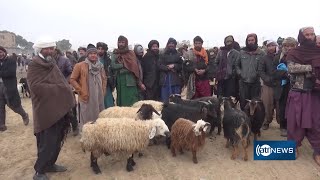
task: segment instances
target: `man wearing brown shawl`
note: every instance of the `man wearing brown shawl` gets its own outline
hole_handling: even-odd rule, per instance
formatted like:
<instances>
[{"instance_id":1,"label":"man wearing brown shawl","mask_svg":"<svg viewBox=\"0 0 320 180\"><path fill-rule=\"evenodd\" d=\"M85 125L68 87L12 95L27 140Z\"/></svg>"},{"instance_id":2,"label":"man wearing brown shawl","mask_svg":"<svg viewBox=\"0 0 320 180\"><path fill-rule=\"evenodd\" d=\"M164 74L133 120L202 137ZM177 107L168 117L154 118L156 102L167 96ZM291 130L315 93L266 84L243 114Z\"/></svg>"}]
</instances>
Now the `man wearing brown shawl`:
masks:
<instances>
[{"instance_id":1,"label":"man wearing brown shawl","mask_svg":"<svg viewBox=\"0 0 320 180\"><path fill-rule=\"evenodd\" d=\"M140 73L138 64L136 56L134 52L128 49L128 39L123 36L119 36L118 41L118 49L114 50L111 60L111 67L115 72L116 76L117 104L119 106L130 106L139 100L138 88L145 89L140 79Z\"/></svg>"},{"instance_id":2,"label":"man wearing brown shawl","mask_svg":"<svg viewBox=\"0 0 320 180\"><path fill-rule=\"evenodd\" d=\"M66 168L55 164L62 146L63 145L63 141L70 128L70 111L74 105L75 101L70 86L60 71L52 56L56 42L49 40L38 41L34 46L34 48L37 52L37 54L30 63L27 75L27 80L30 88L32 104L34 125L34 132L37 142L38 157L34 167L36 173L33 178L35 180L45 180L49 178L44 174L47 172L61 172L66 171Z\"/></svg>"},{"instance_id":3,"label":"man wearing brown shawl","mask_svg":"<svg viewBox=\"0 0 320 180\"><path fill-rule=\"evenodd\" d=\"M313 153L313 157L316 163L320 166L320 112L319 114L320 98L320 48L316 47L316 39L313 27L308 27L300 29L297 41L301 44L297 48L290 50L286 58L288 65L288 71L291 77L291 88L288 97L286 111L288 135L287 133L288 140L294 140L297 144L297 155L298 153L298 149L301 145L302 140L307 137L314 151Z\"/></svg>"}]
</instances>

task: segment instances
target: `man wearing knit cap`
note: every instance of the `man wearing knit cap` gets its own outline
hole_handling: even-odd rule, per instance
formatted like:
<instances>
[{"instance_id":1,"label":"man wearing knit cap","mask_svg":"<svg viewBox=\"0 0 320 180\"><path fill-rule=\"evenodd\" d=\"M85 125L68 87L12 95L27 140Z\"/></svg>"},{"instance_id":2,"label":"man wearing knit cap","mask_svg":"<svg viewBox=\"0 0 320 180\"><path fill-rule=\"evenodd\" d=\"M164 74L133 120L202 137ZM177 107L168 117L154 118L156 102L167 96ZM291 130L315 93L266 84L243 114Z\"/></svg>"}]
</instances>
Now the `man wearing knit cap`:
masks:
<instances>
[{"instance_id":1,"label":"man wearing knit cap","mask_svg":"<svg viewBox=\"0 0 320 180\"><path fill-rule=\"evenodd\" d=\"M75 100L71 89L67 81L61 73L52 56L56 45L55 41L49 38L45 38L36 42L33 47L36 51L36 55L30 63L28 68L27 77L28 84L30 88L33 113L34 127L34 132L37 142L37 159L34 168L36 172L33 178L35 180L47 180L48 178L45 173L50 172L63 172L67 170L66 168L55 164L62 146L70 127L70 122L72 115L72 111L71 111L75 104Z\"/></svg>"},{"instance_id":2,"label":"man wearing knit cap","mask_svg":"<svg viewBox=\"0 0 320 180\"><path fill-rule=\"evenodd\" d=\"M79 119L80 117L80 125L81 129L84 124L90 121L94 121L98 118L98 114L104 109L104 97L106 90L106 77L103 64L99 60L98 62L98 57L97 50L95 46L89 43L86 53L87 53L85 61L80 63L76 64L70 78L70 82L71 84L79 95L80 114Z\"/></svg>"},{"instance_id":3,"label":"man wearing knit cap","mask_svg":"<svg viewBox=\"0 0 320 180\"><path fill-rule=\"evenodd\" d=\"M212 95L210 83L209 85L209 78L207 73L208 71L208 55L206 51L202 46L203 45L203 41L201 37L200 36L196 36L193 41L194 45L194 49L190 50L186 53L184 58L187 59L193 63L195 65L191 68L186 69L192 73L189 77L188 83L187 86L187 99L192 99L204 97Z\"/></svg>"},{"instance_id":4,"label":"man wearing knit cap","mask_svg":"<svg viewBox=\"0 0 320 180\"><path fill-rule=\"evenodd\" d=\"M108 51L108 45L102 42L98 42L97 44L98 56L100 62L104 65L104 69L107 77L107 82L106 93L104 98L104 102L105 108L113 107L114 105L114 98L112 94L112 93L114 90L115 86L115 82L114 75L111 69L111 61L110 56L107 51Z\"/></svg>"},{"instance_id":5,"label":"man wearing knit cap","mask_svg":"<svg viewBox=\"0 0 320 180\"><path fill-rule=\"evenodd\" d=\"M130 106L139 100L138 88L143 89L143 84L140 78L140 72L137 60L135 53L128 48L128 39L123 36L119 36L118 41L118 49L115 49L111 58L111 67L117 75L116 76L117 102L117 106Z\"/></svg>"},{"instance_id":6,"label":"man wearing knit cap","mask_svg":"<svg viewBox=\"0 0 320 180\"><path fill-rule=\"evenodd\" d=\"M220 48L221 50L218 54L216 59L215 62L217 69L217 71L215 77L218 84L218 96L223 97L228 97L232 96L234 97L238 97L237 92L238 92L236 88L237 87L235 66L236 62L240 58L240 54L237 50L233 49L234 45L234 40L233 36L229 35L230 36L225 37L224 42L225 46Z\"/></svg>"},{"instance_id":7,"label":"man wearing knit cap","mask_svg":"<svg viewBox=\"0 0 320 180\"><path fill-rule=\"evenodd\" d=\"M181 76L182 66L183 61L178 52L176 49L177 41L173 38L169 38L165 49L163 54L161 54L158 64L160 71L160 78L159 83L161 87L161 98L162 102L168 102L169 100L169 96L172 94L181 94L182 82Z\"/></svg>"},{"instance_id":8,"label":"man wearing knit cap","mask_svg":"<svg viewBox=\"0 0 320 180\"><path fill-rule=\"evenodd\" d=\"M29 121L29 117L28 115L23 108L21 104L21 101L19 93L17 89L16 67L16 61L15 61L11 59L7 56L7 52L1 45L0 47L0 132L3 131L7 130L7 128L5 124L6 118L6 112L5 107L6 105L16 113L18 113L22 118L25 125L28 125Z\"/></svg>"},{"instance_id":9,"label":"man wearing knit cap","mask_svg":"<svg viewBox=\"0 0 320 180\"><path fill-rule=\"evenodd\" d=\"M279 119L280 127L280 135L284 137L287 137L287 120L285 116L285 111L287 100L288 95L290 88L290 80L288 74L287 64L286 57L288 53L290 50L295 48L298 44L298 43L294 38L290 37L287 37L282 43L283 47L281 53L276 56L274 60L274 65L273 65L276 70L273 74L274 79L273 80L277 82L275 87L274 88L274 97L276 100L278 110L277 111L277 119Z\"/></svg>"},{"instance_id":10,"label":"man wearing knit cap","mask_svg":"<svg viewBox=\"0 0 320 180\"><path fill-rule=\"evenodd\" d=\"M264 105L265 111L265 120L262 129L266 131L269 127L270 122L271 123L273 119L274 109L277 109L276 113L278 116L278 108L275 107L276 103L275 95L274 93L274 89L280 81L275 81L274 78L274 74L276 69L273 64L278 51L278 45L275 41L269 40L266 43L267 53L260 61L258 65L258 72L263 82L263 84L261 92L261 98ZM279 124L279 119L277 115L277 121Z\"/></svg>"},{"instance_id":11,"label":"man wearing knit cap","mask_svg":"<svg viewBox=\"0 0 320 180\"><path fill-rule=\"evenodd\" d=\"M143 83L144 83L146 87L145 98L147 100L152 100L159 101L160 99L159 78L159 69L157 65L159 61L159 42L156 40L151 40L148 45L148 49L146 54L144 56L141 61L141 63L143 74Z\"/></svg>"},{"instance_id":12,"label":"man wearing knit cap","mask_svg":"<svg viewBox=\"0 0 320 180\"><path fill-rule=\"evenodd\" d=\"M250 99L255 98L260 98L261 89L261 85L260 78L258 74L258 66L259 62L265 54L259 47L258 49L258 39L256 34L248 34L246 40L246 47L244 48L240 51L240 57L236 63L236 72L240 79L239 81L240 101L240 106L243 111L246 104L246 99L252 100Z\"/></svg>"}]
</instances>

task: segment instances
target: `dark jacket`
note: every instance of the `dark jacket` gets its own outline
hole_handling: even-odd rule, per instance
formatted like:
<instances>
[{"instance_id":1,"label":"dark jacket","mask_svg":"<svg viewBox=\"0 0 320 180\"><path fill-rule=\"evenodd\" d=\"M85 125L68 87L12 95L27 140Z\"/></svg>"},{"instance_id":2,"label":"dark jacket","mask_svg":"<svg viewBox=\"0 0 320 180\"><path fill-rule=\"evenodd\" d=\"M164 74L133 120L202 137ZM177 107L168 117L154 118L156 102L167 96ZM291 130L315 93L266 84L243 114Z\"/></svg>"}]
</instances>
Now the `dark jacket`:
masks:
<instances>
[{"instance_id":1,"label":"dark jacket","mask_svg":"<svg viewBox=\"0 0 320 180\"><path fill-rule=\"evenodd\" d=\"M228 62L227 61L227 66L226 75L224 79L229 79L236 76L236 63L239 59L240 58L240 54L239 51L235 50L236 49L232 49L228 52L227 56ZM219 51L219 52L214 62L215 65L214 66L218 68L219 68L222 58L223 60L222 53L224 51Z\"/></svg>"},{"instance_id":2,"label":"dark jacket","mask_svg":"<svg viewBox=\"0 0 320 180\"><path fill-rule=\"evenodd\" d=\"M165 85L166 79L170 77L171 78L170 85L173 86L177 85L181 86L182 84L181 73L183 60L182 59L179 55L177 51L171 52L166 51L166 52L160 55L160 59L158 63L158 66L160 70L160 80L159 84L162 86ZM171 65L169 64L174 64L174 69L173 71L168 69L167 65Z\"/></svg>"},{"instance_id":3,"label":"dark jacket","mask_svg":"<svg viewBox=\"0 0 320 180\"><path fill-rule=\"evenodd\" d=\"M111 87L112 93L115 87L115 77L113 72L111 68L111 59L109 54L108 56L107 52L100 60L100 61L104 66L105 73L107 77L107 86Z\"/></svg>"},{"instance_id":4,"label":"dark jacket","mask_svg":"<svg viewBox=\"0 0 320 180\"><path fill-rule=\"evenodd\" d=\"M190 50L184 54L184 59L188 61L189 61L190 65L189 63L187 67L186 65L183 70L188 72L189 73L194 73L195 71L195 69L200 69L205 70L205 72L202 76L196 75L197 80L198 79L204 80L209 79L208 73L209 71L209 67L205 62L205 60L194 54L193 50Z\"/></svg>"},{"instance_id":5,"label":"dark jacket","mask_svg":"<svg viewBox=\"0 0 320 180\"><path fill-rule=\"evenodd\" d=\"M240 57L236 63L236 69L237 73L242 81L248 83L259 83L260 79L259 80L258 67L259 61L262 59L265 54L262 50L258 48L255 52L249 52L245 50L241 50L240 53Z\"/></svg>"},{"instance_id":6,"label":"dark jacket","mask_svg":"<svg viewBox=\"0 0 320 180\"><path fill-rule=\"evenodd\" d=\"M60 56L56 59L57 65L58 67L66 79L71 75L72 71L72 67L71 63L69 59L64 57L65 56Z\"/></svg>"},{"instance_id":7,"label":"dark jacket","mask_svg":"<svg viewBox=\"0 0 320 180\"><path fill-rule=\"evenodd\" d=\"M156 55L151 51L149 49L142 59L141 64L143 72L143 82L146 87L151 89L152 87L160 85L159 84L159 69L157 65L159 60L159 55Z\"/></svg>"},{"instance_id":8,"label":"dark jacket","mask_svg":"<svg viewBox=\"0 0 320 180\"><path fill-rule=\"evenodd\" d=\"M274 65L275 55L271 54L267 54L261 59L258 65L258 73L262 80L264 84L265 85L271 87L275 87L277 84L278 82L278 85L280 81L275 81L275 78L274 73L276 72L276 68Z\"/></svg>"},{"instance_id":9,"label":"dark jacket","mask_svg":"<svg viewBox=\"0 0 320 180\"><path fill-rule=\"evenodd\" d=\"M283 92L284 93L288 93L283 90L288 89L288 86L290 86L290 80L286 71L281 70L277 70L277 66L281 63L283 63L287 65L287 62L282 58L281 60L280 57L281 53L280 53L276 55L273 61L273 66L275 70L272 75L273 81L275 81L274 94L274 98L277 100L279 100ZM281 84L282 79L287 81L287 84L283 86Z\"/></svg>"},{"instance_id":10,"label":"dark jacket","mask_svg":"<svg viewBox=\"0 0 320 180\"><path fill-rule=\"evenodd\" d=\"M5 88L6 86L6 91L8 98L8 104L9 104L14 107L17 107L21 105L21 101L19 93L17 87L16 68L16 62L13 60L9 58L6 58L2 61L0 61L0 77L2 78Z\"/></svg>"}]
</instances>

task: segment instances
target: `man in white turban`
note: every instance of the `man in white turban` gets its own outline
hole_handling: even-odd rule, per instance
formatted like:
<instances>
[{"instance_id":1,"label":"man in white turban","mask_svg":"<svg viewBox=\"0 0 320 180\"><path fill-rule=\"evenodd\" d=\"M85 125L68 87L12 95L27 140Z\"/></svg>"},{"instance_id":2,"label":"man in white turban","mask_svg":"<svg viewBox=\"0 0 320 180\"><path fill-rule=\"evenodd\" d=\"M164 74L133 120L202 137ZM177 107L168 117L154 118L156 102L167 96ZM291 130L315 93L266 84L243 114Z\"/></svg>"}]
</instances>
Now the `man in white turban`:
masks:
<instances>
[{"instance_id":1,"label":"man in white turban","mask_svg":"<svg viewBox=\"0 0 320 180\"><path fill-rule=\"evenodd\" d=\"M29 68L27 74L27 80L30 88L33 112L34 126L34 133L36 137L37 143L38 156L34 168L36 172L33 178L35 180L47 180L46 172L63 172L67 170L65 167L57 165L55 163L57 159L65 138L70 128L70 119L72 118L72 114L71 110L75 103L74 97L71 89L68 83L60 71L53 58L51 57L56 45L55 42L49 39L44 39L38 42L33 46L36 51L36 55L29 64Z\"/></svg>"}]
</instances>

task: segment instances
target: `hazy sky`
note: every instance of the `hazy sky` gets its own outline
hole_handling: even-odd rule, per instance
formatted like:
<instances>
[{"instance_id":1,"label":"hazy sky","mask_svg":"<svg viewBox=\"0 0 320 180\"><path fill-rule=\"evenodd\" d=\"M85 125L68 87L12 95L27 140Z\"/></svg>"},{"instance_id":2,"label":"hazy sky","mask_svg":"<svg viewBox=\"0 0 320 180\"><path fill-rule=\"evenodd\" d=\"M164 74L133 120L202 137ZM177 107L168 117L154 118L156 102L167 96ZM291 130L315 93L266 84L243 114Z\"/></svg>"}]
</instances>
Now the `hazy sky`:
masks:
<instances>
[{"instance_id":1,"label":"hazy sky","mask_svg":"<svg viewBox=\"0 0 320 180\"><path fill-rule=\"evenodd\" d=\"M315 26L316 33L320 33L320 0L239 0L170 0L161 0L157 1L147 0L56 0L0 0L0 30L8 30L20 35L30 41L36 41L39 36L50 36L55 39L69 39L75 48L81 45L103 41L111 47L115 47L119 35L125 35L129 40L129 44L139 43L146 47L150 39L156 39L160 42L160 46L164 47L169 37L173 37L177 40L192 40L196 35L200 35L204 41L204 46L223 45L223 38L231 33L242 46L247 34L253 32L257 34L261 44L263 39L276 39L280 36L285 37L290 36L297 37L298 29L305 26Z\"/></svg>"}]
</instances>

